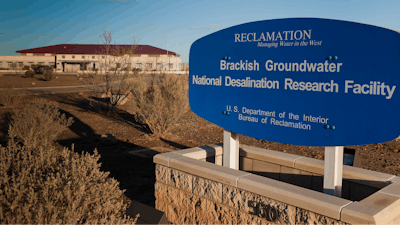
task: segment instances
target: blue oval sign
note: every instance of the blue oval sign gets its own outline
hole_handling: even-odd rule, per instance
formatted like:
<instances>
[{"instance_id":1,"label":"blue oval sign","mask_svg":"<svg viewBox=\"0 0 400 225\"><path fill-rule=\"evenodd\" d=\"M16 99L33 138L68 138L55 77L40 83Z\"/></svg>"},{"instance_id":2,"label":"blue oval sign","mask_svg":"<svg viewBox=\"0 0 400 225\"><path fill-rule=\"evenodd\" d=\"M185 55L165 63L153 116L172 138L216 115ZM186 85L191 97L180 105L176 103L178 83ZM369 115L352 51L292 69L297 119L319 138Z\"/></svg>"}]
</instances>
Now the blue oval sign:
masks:
<instances>
[{"instance_id":1,"label":"blue oval sign","mask_svg":"<svg viewBox=\"0 0 400 225\"><path fill-rule=\"evenodd\" d=\"M234 26L214 33L199 39L192 44L190 51L189 90L189 100L192 111L203 118L228 130L256 138L289 144L313 146L341 146L377 143L393 140L400 135L400 92L399 88L400 80L400 34L394 31L379 27L363 24L338 20L307 18L297 18L260 21Z\"/></svg>"}]
</instances>

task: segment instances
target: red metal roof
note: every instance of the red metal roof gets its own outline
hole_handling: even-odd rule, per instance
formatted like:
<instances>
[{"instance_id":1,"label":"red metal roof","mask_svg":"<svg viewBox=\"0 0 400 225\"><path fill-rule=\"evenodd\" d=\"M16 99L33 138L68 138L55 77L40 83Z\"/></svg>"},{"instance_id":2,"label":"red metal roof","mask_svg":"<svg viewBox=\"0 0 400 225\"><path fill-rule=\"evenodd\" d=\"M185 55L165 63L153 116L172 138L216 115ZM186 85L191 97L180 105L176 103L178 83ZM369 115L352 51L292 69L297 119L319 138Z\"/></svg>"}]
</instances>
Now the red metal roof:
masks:
<instances>
[{"instance_id":1,"label":"red metal roof","mask_svg":"<svg viewBox=\"0 0 400 225\"><path fill-rule=\"evenodd\" d=\"M55 45L36 48L21 50L15 52L19 53L41 53L64 54L101 54L105 52L105 45L75 44L62 44L58 45ZM167 54L167 50L162 49L148 45L137 45L137 46L133 54ZM111 48L120 47L121 49L125 49L129 50L132 45L111 45ZM168 54L175 55L177 54L174 52L168 51Z\"/></svg>"}]
</instances>

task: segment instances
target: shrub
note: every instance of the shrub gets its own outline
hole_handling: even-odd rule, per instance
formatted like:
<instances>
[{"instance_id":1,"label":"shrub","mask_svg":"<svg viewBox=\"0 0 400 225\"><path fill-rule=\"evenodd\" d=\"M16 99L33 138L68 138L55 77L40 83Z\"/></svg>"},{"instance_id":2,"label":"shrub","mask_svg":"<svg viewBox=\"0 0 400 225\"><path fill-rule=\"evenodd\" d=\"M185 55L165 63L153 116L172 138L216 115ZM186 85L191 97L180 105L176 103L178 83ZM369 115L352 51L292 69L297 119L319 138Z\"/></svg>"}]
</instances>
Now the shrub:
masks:
<instances>
[{"instance_id":1,"label":"shrub","mask_svg":"<svg viewBox=\"0 0 400 225\"><path fill-rule=\"evenodd\" d=\"M17 89L14 84L15 83L9 82L7 83L5 83L3 88L0 88L0 102L2 106L12 106L18 104L23 95L25 91L25 89Z\"/></svg>"},{"instance_id":2,"label":"shrub","mask_svg":"<svg viewBox=\"0 0 400 225\"><path fill-rule=\"evenodd\" d=\"M93 156L88 153L79 154L66 148L57 151L53 146L30 149L19 146L14 140L11 132L11 139L6 148L0 146L0 224L118 224L136 223L138 216L134 219L124 214L128 204L123 202L124 190L120 190L118 180L108 177L109 173L100 171L99 155L95 149Z\"/></svg>"},{"instance_id":3,"label":"shrub","mask_svg":"<svg viewBox=\"0 0 400 225\"><path fill-rule=\"evenodd\" d=\"M48 71L44 72L44 78L46 81L50 81L54 79L56 76L52 71Z\"/></svg>"},{"instance_id":4,"label":"shrub","mask_svg":"<svg viewBox=\"0 0 400 225\"><path fill-rule=\"evenodd\" d=\"M30 70L30 67L28 65L24 65L22 69L25 70Z\"/></svg>"},{"instance_id":5,"label":"shrub","mask_svg":"<svg viewBox=\"0 0 400 225\"><path fill-rule=\"evenodd\" d=\"M144 75L140 75L134 80L130 84L132 95L130 105L135 112L136 110L136 117L139 121L143 121L149 128L153 134L160 134L164 133L180 120L182 116L188 109L188 86L187 77L181 76L174 74L161 74L158 83L154 78L149 86L144 79Z\"/></svg>"},{"instance_id":6,"label":"shrub","mask_svg":"<svg viewBox=\"0 0 400 225\"><path fill-rule=\"evenodd\" d=\"M22 108L15 110L11 118L9 128L9 132L13 133L16 139L28 148L34 148L40 146L48 146L53 144L59 134L73 123L72 117L66 118L65 114L61 114L58 109L58 104L55 102L47 101L43 99L38 99L27 103Z\"/></svg>"},{"instance_id":7,"label":"shrub","mask_svg":"<svg viewBox=\"0 0 400 225\"><path fill-rule=\"evenodd\" d=\"M25 76L29 78L30 78L34 77L35 73L34 71L29 70L25 72Z\"/></svg>"}]
</instances>

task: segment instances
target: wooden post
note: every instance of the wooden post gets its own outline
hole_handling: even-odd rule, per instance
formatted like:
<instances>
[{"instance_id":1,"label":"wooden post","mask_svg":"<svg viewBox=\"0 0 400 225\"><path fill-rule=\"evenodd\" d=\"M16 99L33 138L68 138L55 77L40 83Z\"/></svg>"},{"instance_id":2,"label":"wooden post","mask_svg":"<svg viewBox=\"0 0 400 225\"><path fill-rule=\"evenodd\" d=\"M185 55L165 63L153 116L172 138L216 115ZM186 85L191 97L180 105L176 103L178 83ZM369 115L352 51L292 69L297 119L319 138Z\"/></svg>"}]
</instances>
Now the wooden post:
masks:
<instances>
[{"instance_id":1,"label":"wooden post","mask_svg":"<svg viewBox=\"0 0 400 225\"><path fill-rule=\"evenodd\" d=\"M238 170L239 168L239 139L238 134L227 130L224 130L223 147L223 166Z\"/></svg>"},{"instance_id":2,"label":"wooden post","mask_svg":"<svg viewBox=\"0 0 400 225\"><path fill-rule=\"evenodd\" d=\"M335 146L331 147L325 147L324 172L324 178L323 189L324 193L336 196L341 198L342 190L342 186L343 164L343 146Z\"/></svg>"}]
</instances>

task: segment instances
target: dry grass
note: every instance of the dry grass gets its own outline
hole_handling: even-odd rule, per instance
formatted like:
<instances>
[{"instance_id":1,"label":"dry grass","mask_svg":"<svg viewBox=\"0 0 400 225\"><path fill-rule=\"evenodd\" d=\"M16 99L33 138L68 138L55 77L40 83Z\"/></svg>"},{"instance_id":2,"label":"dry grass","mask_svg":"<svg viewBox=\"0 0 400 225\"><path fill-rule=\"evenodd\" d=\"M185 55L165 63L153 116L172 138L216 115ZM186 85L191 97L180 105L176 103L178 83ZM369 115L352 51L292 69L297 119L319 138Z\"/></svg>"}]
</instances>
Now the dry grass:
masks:
<instances>
[{"instance_id":1,"label":"dry grass","mask_svg":"<svg viewBox=\"0 0 400 225\"><path fill-rule=\"evenodd\" d=\"M9 129L9 133L12 133L18 141L28 148L34 148L40 146L48 146L52 145L60 133L73 124L73 117L66 118L65 114L61 114L58 109L58 103L49 101L42 99L37 99L26 104L22 108L15 110L11 118Z\"/></svg>"},{"instance_id":2,"label":"dry grass","mask_svg":"<svg viewBox=\"0 0 400 225\"><path fill-rule=\"evenodd\" d=\"M130 101L130 105L132 109L136 114L137 121L145 122L153 134L162 134L169 130L174 125L175 125L188 110L188 86L187 77L174 74L162 74L158 82L153 79L153 80L149 86L145 81L143 76L140 76L130 83L132 96Z\"/></svg>"},{"instance_id":3,"label":"dry grass","mask_svg":"<svg viewBox=\"0 0 400 225\"><path fill-rule=\"evenodd\" d=\"M1 105L6 107L10 106L14 106L18 104L20 102L21 98L23 95L25 90L23 89L16 88L14 82L5 82L0 89L0 101Z\"/></svg>"},{"instance_id":4,"label":"dry grass","mask_svg":"<svg viewBox=\"0 0 400 225\"><path fill-rule=\"evenodd\" d=\"M72 119L60 114L56 103L41 99L30 102L13 114L8 134L10 139L6 148L0 146L0 224L79 224L83 223L90 224L132 224L136 223L138 216L134 220L125 214L127 204L124 200L124 190L120 190L118 181L108 176L110 172L101 172L99 162L100 156L95 149L93 155L86 153L80 154L66 148L56 149L52 144L60 132L72 124Z\"/></svg>"}]
</instances>

